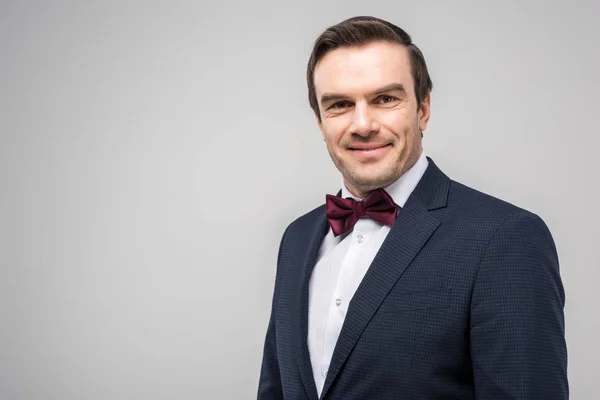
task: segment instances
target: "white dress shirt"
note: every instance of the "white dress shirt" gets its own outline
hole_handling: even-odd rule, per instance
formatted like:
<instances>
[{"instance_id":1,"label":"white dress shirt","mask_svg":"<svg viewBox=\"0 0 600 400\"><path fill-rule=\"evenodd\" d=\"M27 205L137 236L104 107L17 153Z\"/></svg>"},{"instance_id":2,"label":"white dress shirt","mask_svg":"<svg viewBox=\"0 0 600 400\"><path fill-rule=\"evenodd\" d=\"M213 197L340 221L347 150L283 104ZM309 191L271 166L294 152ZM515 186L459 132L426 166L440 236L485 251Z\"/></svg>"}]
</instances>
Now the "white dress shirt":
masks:
<instances>
[{"instance_id":1,"label":"white dress shirt","mask_svg":"<svg viewBox=\"0 0 600 400\"><path fill-rule=\"evenodd\" d=\"M308 336L307 341L314 379L320 397L335 346L347 313L349 303L391 228L368 218L360 218L348 234L335 237L330 228L321 245L317 261L310 278L309 287ZM423 151L418 161L395 182L385 189L399 206L403 207L429 165ZM342 180L342 198L354 197L348 190Z\"/></svg>"}]
</instances>

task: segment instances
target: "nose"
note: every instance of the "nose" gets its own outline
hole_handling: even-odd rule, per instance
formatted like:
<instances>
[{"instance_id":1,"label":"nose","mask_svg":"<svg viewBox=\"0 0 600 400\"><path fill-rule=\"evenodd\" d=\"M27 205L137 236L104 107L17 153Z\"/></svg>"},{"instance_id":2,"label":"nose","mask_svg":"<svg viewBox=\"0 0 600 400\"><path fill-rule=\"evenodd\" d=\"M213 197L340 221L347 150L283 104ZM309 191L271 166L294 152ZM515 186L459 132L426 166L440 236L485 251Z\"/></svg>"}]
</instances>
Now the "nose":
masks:
<instances>
[{"instance_id":1,"label":"nose","mask_svg":"<svg viewBox=\"0 0 600 400\"><path fill-rule=\"evenodd\" d=\"M351 132L362 136L367 136L377 132L379 129L379 125L374 118L372 111L369 106L366 102L357 102L355 106L353 118L353 124L351 128Z\"/></svg>"}]
</instances>

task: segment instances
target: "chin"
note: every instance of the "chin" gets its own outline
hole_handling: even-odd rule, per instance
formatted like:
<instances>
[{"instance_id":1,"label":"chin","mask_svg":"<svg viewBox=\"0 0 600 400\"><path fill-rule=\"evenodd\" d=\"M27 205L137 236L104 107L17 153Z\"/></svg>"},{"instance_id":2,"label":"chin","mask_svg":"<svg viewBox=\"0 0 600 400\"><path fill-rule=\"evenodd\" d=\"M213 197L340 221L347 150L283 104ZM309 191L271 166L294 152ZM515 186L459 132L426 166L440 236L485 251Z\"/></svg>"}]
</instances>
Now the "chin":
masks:
<instances>
[{"instance_id":1,"label":"chin","mask_svg":"<svg viewBox=\"0 0 600 400\"><path fill-rule=\"evenodd\" d=\"M353 175L363 180L367 180L380 181L390 179L396 174L394 167L388 163L379 162L377 163L360 164L355 166L350 170L355 173Z\"/></svg>"},{"instance_id":2,"label":"chin","mask_svg":"<svg viewBox=\"0 0 600 400\"><path fill-rule=\"evenodd\" d=\"M373 173L373 171L363 171L365 173L351 174L351 182L355 182L353 183L364 190L373 190L382 187L388 186L392 183L397 179L390 171L386 171L386 173Z\"/></svg>"}]
</instances>

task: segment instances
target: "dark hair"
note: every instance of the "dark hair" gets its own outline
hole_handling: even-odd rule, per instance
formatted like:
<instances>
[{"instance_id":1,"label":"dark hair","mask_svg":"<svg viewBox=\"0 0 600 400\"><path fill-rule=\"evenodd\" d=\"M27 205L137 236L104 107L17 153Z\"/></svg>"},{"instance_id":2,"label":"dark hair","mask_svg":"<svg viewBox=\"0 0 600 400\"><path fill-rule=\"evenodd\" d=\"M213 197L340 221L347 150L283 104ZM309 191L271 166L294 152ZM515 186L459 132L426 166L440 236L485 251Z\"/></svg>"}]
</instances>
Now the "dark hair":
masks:
<instances>
[{"instance_id":1,"label":"dark hair","mask_svg":"<svg viewBox=\"0 0 600 400\"><path fill-rule=\"evenodd\" d=\"M340 47L351 47L364 45L376 41L386 41L406 45L411 64L411 71L414 83L416 100L419 107L432 88L432 84L423 55L417 46L413 44L409 34L395 25L379 18L367 16L361 16L348 19L328 28L316 39L307 67L307 78L309 103L320 121L320 115L314 82L314 69L321 58L330 51Z\"/></svg>"}]
</instances>

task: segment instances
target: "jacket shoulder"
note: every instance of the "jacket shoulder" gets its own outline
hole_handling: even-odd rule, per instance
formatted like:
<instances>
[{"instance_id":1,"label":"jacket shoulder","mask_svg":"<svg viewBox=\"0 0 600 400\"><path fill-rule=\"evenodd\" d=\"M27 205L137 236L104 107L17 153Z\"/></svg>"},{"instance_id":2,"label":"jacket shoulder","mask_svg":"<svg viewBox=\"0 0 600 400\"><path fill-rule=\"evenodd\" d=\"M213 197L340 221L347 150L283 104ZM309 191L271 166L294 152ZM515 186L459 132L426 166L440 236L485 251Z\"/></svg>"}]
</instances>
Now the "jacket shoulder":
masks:
<instances>
[{"instance_id":1,"label":"jacket shoulder","mask_svg":"<svg viewBox=\"0 0 600 400\"><path fill-rule=\"evenodd\" d=\"M285 233L292 232L302 232L314 228L315 224L319 223L325 216L325 203L319 206L293 220L288 226Z\"/></svg>"},{"instance_id":2,"label":"jacket shoulder","mask_svg":"<svg viewBox=\"0 0 600 400\"><path fill-rule=\"evenodd\" d=\"M495 231L508 220L516 219L524 222L528 221L545 226L543 220L536 214L528 210L506 201L475 189L456 181L451 181L448 202L449 213L448 219L459 218L465 222L471 222L472 224L485 225L491 231Z\"/></svg>"}]
</instances>

